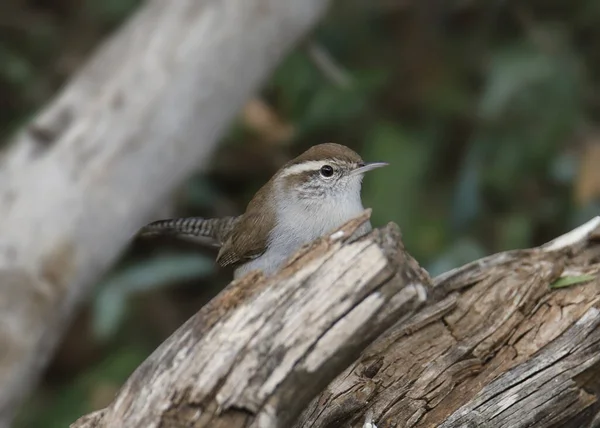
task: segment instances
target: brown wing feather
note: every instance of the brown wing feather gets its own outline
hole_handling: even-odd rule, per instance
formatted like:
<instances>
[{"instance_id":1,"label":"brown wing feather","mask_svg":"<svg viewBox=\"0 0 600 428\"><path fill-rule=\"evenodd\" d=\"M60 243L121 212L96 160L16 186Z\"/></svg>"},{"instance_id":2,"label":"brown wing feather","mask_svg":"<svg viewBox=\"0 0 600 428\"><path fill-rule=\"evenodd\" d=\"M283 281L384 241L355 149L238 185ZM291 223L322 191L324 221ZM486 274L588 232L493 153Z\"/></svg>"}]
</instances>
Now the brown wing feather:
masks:
<instances>
[{"instance_id":1,"label":"brown wing feather","mask_svg":"<svg viewBox=\"0 0 600 428\"><path fill-rule=\"evenodd\" d=\"M270 201L265 198L269 194L268 189L272 181L270 181L258 191L253 199L249 203L245 213L234 226L228 235L219 252L216 261L222 267L230 265L234 266L255 258L265 252L270 232L274 226L274 220L275 218Z\"/></svg>"},{"instance_id":2,"label":"brown wing feather","mask_svg":"<svg viewBox=\"0 0 600 428\"><path fill-rule=\"evenodd\" d=\"M260 220L261 216L254 215L249 213L234 227L229 236L219 251L217 258L217 263L223 267L229 265L236 265L257 257L265 251L268 237L268 230L265 230L265 225Z\"/></svg>"}]
</instances>

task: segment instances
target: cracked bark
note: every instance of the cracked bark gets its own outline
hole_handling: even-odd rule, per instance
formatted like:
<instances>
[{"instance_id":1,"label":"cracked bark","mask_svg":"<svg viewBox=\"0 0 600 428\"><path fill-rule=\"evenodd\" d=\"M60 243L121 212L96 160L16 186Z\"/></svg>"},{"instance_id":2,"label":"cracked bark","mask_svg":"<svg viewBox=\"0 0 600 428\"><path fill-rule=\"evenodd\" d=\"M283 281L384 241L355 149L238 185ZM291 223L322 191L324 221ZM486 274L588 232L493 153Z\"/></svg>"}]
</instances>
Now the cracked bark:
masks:
<instances>
[{"instance_id":1,"label":"cracked bark","mask_svg":"<svg viewBox=\"0 0 600 428\"><path fill-rule=\"evenodd\" d=\"M289 266L270 279L253 274L230 284L219 296L204 307L165 342L133 373L110 406L75 422L73 428L109 427L124 426L133 428L234 427L288 427L312 399L336 374L353 361L364 347L398 319L410 316L425 300L429 277L403 249L396 225L390 225L356 240L349 238L370 215L368 210L364 215L348 223L337 233L319 240L296 256Z\"/></svg>"},{"instance_id":2,"label":"cracked bark","mask_svg":"<svg viewBox=\"0 0 600 428\"><path fill-rule=\"evenodd\" d=\"M8 426L21 400L37 381L75 307L85 298L94 282L118 255L133 233L147 221L176 185L209 160L214 146L229 122L295 42L306 34L325 12L328 1L261 0L173 1L150 0L96 52L47 107L16 135L0 158L0 351L0 427Z\"/></svg>"},{"instance_id":3,"label":"cracked bark","mask_svg":"<svg viewBox=\"0 0 600 428\"><path fill-rule=\"evenodd\" d=\"M582 227L542 247L496 254L435 278L434 287L428 294L433 301L409 320L399 322L373 343L310 404L297 421L294 427L361 427L367 410L371 412L378 428L403 427L507 427L574 427L598 426L600 410L600 216ZM550 285L561 276L591 275L594 280L560 289L550 289ZM446 296L436 302L435 296Z\"/></svg>"},{"instance_id":4,"label":"cracked bark","mask_svg":"<svg viewBox=\"0 0 600 428\"><path fill-rule=\"evenodd\" d=\"M270 279L252 275L233 283L172 336L138 368L107 408L79 419L71 428L120 426L177 428L188 427L362 427L366 417L380 428L401 427L587 427L598 423L600 384L600 217L544 246L493 255L430 280L427 275L401 246L398 229L392 224L357 240L347 240L361 219L346 224L342 239L336 234L318 241L292 259L286 268ZM558 278L586 274L594 279L562 289L549 288Z\"/></svg>"}]
</instances>

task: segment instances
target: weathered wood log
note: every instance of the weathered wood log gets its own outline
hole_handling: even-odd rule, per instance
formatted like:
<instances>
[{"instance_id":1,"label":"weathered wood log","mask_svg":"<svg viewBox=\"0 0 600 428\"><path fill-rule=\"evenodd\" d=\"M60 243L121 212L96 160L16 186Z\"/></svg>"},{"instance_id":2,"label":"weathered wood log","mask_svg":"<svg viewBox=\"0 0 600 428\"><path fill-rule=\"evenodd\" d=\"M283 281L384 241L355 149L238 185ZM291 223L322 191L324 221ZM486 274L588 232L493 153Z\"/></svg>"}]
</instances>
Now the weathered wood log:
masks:
<instances>
[{"instance_id":1,"label":"weathered wood log","mask_svg":"<svg viewBox=\"0 0 600 428\"><path fill-rule=\"evenodd\" d=\"M95 427L162 428L191 427L229 428L244 427L289 427L314 396L357 357L363 348L397 320L408 318L426 299L426 288L431 286L429 277L403 249L396 225L390 225L356 240L351 239L353 232L369 217L369 210L364 215L348 223L339 231L314 243L310 249L303 250L276 276L268 278L251 275L234 282L172 335L133 373L110 406L77 421L72 428Z\"/></svg>"},{"instance_id":2,"label":"weathered wood log","mask_svg":"<svg viewBox=\"0 0 600 428\"><path fill-rule=\"evenodd\" d=\"M542 247L496 254L434 278L435 288L429 295L448 296L436 304L427 306L413 318L399 322L365 350L359 359L332 382L301 415L294 427L361 427L368 411L378 428L403 427L506 427L598 427L600 421L600 216L579 228ZM549 287L559 279L582 283L557 290Z\"/></svg>"},{"instance_id":3,"label":"weathered wood log","mask_svg":"<svg viewBox=\"0 0 600 428\"><path fill-rule=\"evenodd\" d=\"M600 217L544 246L489 256L431 280L401 246L397 227L391 224L358 240L345 241L361 220L352 221L339 232L304 249L275 277L250 276L233 283L172 336L132 375L110 406L77 420L70 428L123 426L180 428L185 427L362 427L374 422L378 428L403 427L597 427L600 393ZM347 366L394 318L397 322L363 351L352 365ZM549 288L558 281L580 282L564 288ZM308 402L339 373L337 377L308 406Z\"/></svg>"},{"instance_id":4,"label":"weathered wood log","mask_svg":"<svg viewBox=\"0 0 600 428\"><path fill-rule=\"evenodd\" d=\"M96 279L117 256L133 233L142 225L176 186L208 159L220 135L248 97L254 93L287 50L313 26L324 13L329 2L321 0L229 0L209 1L187 0L150 0L102 47L49 105L9 143L9 148L0 159L0 426L8 426L18 403L35 382L51 354L74 308L87 294Z\"/></svg>"}]
</instances>

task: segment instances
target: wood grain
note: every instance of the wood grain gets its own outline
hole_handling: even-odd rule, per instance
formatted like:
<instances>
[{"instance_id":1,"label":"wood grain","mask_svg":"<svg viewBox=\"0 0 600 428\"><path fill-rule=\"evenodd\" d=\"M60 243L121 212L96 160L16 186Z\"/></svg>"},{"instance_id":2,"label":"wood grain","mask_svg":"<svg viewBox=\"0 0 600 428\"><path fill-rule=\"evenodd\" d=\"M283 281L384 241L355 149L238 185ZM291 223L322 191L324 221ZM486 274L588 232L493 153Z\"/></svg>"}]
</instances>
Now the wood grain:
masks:
<instances>
[{"instance_id":1,"label":"wood grain","mask_svg":"<svg viewBox=\"0 0 600 428\"><path fill-rule=\"evenodd\" d=\"M397 227L393 224L353 241L352 235L370 217L369 210L364 215L348 223L339 231L301 250L280 273L272 277L251 274L233 282L218 296L194 316L157 349L133 374L107 409L75 421L71 428L125 426L133 428L234 427L289 427L313 397L321 391L334 376L350 364L364 348L395 321L409 316L426 301L426 289L431 286L429 277L403 249Z\"/></svg>"},{"instance_id":2,"label":"wood grain","mask_svg":"<svg viewBox=\"0 0 600 428\"><path fill-rule=\"evenodd\" d=\"M364 351L359 359L335 379L303 412L294 427L361 427L366 413L370 411L378 428L401 427L589 427L600 410L600 278L600 217L541 248L512 251L491 256L435 278L435 288L428 294L432 305L428 305L409 320L401 320ZM560 289L550 289L559 276L592 275L594 280Z\"/></svg>"}]
</instances>

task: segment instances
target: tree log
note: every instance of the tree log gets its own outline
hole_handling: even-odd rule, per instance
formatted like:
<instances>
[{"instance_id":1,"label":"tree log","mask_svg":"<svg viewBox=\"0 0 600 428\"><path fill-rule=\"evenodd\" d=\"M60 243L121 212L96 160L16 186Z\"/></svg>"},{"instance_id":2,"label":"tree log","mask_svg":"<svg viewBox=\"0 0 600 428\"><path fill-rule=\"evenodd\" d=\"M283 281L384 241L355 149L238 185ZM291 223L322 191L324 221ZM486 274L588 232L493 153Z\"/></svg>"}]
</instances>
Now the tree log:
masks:
<instances>
[{"instance_id":1,"label":"tree log","mask_svg":"<svg viewBox=\"0 0 600 428\"><path fill-rule=\"evenodd\" d=\"M356 240L346 240L365 217L346 224L341 232L319 240L299 253L273 278L251 275L234 282L175 333L137 369L107 408L80 418L71 428L95 428L116 426L180 428L187 427L261 427L270 428L297 427L379 427L586 427L598 420L600 381L600 217L544 246L492 255L431 280L400 244L398 228L392 224ZM557 289L559 281L579 282Z\"/></svg>"},{"instance_id":2,"label":"tree log","mask_svg":"<svg viewBox=\"0 0 600 428\"><path fill-rule=\"evenodd\" d=\"M9 142L9 148L0 159L0 350L0 427L8 425L19 402L35 382L51 354L74 308L88 293L95 280L116 258L135 230L150 219L151 214L175 187L208 159L220 135L248 97L252 95L291 46L311 28L325 11L329 1L264 0L174 1L151 0L102 47L49 105Z\"/></svg>"},{"instance_id":3,"label":"tree log","mask_svg":"<svg viewBox=\"0 0 600 428\"><path fill-rule=\"evenodd\" d=\"M542 247L501 253L477 261L431 280L400 244L398 228L392 224L356 240L347 240L366 216L347 223L341 231L320 240L294 257L282 271L270 278L252 274L234 282L168 339L136 370L108 407L79 419L70 428L131 427L196 428L371 427L598 427L600 404L600 217Z\"/></svg>"},{"instance_id":4,"label":"tree log","mask_svg":"<svg viewBox=\"0 0 600 428\"><path fill-rule=\"evenodd\" d=\"M581 227L539 248L506 252L485 258L435 278L433 295L446 296L443 300L427 306L413 318L399 322L365 350L359 359L332 382L301 415L294 427L361 427L367 411L379 428L402 427L506 427L569 427L578 428L599 426L600 396L600 216ZM549 288L560 278L571 279L582 283L559 289Z\"/></svg>"},{"instance_id":5,"label":"tree log","mask_svg":"<svg viewBox=\"0 0 600 428\"><path fill-rule=\"evenodd\" d=\"M314 396L357 357L363 348L397 320L409 317L425 300L430 278L402 248L397 227L392 225L356 240L348 239L369 216L369 212L350 222L329 237L319 240L296 256L294 261L274 277L266 278L252 274L234 282L172 335L135 371L109 407L72 423L73 428L109 427L152 428L202 427L219 428L254 427L289 427Z\"/></svg>"}]
</instances>

